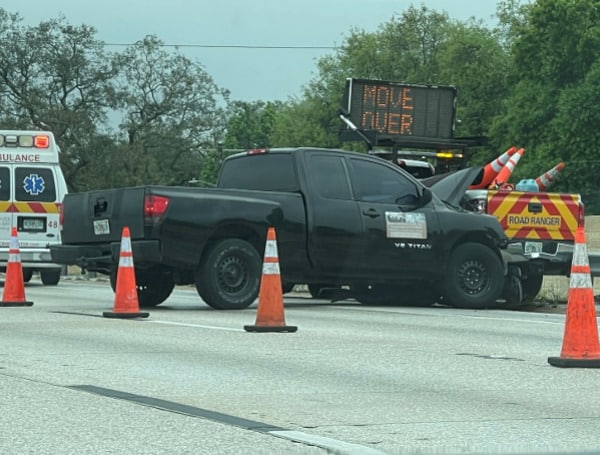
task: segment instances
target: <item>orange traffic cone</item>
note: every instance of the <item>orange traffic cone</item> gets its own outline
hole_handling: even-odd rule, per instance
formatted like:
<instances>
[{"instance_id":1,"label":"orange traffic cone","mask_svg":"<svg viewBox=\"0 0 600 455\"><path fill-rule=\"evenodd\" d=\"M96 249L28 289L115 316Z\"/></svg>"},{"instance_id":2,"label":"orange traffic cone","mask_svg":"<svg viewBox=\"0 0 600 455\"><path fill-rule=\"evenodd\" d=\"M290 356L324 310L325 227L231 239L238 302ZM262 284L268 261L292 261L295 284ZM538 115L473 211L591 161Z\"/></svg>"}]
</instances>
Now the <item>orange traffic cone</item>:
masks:
<instances>
[{"instance_id":1,"label":"orange traffic cone","mask_svg":"<svg viewBox=\"0 0 600 455\"><path fill-rule=\"evenodd\" d=\"M279 265L275 230L273 227L269 227L266 241L262 275L260 287L256 320L255 325L247 325L243 327L247 332L296 332L297 327L293 326L287 326L285 322L282 289Z\"/></svg>"},{"instance_id":2,"label":"orange traffic cone","mask_svg":"<svg viewBox=\"0 0 600 455\"><path fill-rule=\"evenodd\" d=\"M579 227L576 234L570 277L563 344L560 357L549 357L548 361L551 365L559 367L581 367L600 368L600 349L594 297L584 227Z\"/></svg>"},{"instance_id":3,"label":"orange traffic cone","mask_svg":"<svg viewBox=\"0 0 600 455\"><path fill-rule=\"evenodd\" d=\"M492 186L497 187L501 187L502 185L507 183L513 171L520 159L523 155L525 151L525 148L521 148L512 156L511 156L506 165L502 169L496 176L493 180Z\"/></svg>"},{"instance_id":4,"label":"orange traffic cone","mask_svg":"<svg viewBox=\"0 0 600 455\"><path fill-rule=\"evenodd\" d=\"M0 306L33 306L33 301L27 301L25 295L23 273L21 263L19 245L17 237L17 228L13 227L11 231L11 237L9 249L9 256L6 271L2 300Z\"/></svg>"},{"instance_id":5,"label":"orange traffic cone","mask_svg":"<svg viewBox=\"0 0 600 455\"><path fill-rule=\"evenodd\" d=\"M557 176L562 170L566 164L563 162L561 162L548 171L537 178L535 180L537 184L540 191L544 191L550 186L554 183Z\"/></svg>"},{"instance_id":6,"label":"orange traffic cone","mask_svg":"<svg viewBox=\"0 0 600 455\"><path fill-rule=\"evenodd\" d=\"M148 317L149 313L139 312L139 305L136 282L129 228L125 226L122 231L119 262L115 290L114 308L112 312L103 312L103 317L118 318L127 318Z\"/></svg>"},{"instance_id":7,"label":"orange traffic cone","mask_svg":"<svg viewBox=\"0 0 600 455\"><path fill-rule=\"evenodd\" d=\"M484 189L488 187L494 180L497 175L503 168L509 160L509 158L518 150L514 145L501 155L494 160L487 164L483 169L483 175L481 179L478 183L473 184L468 187L471 189Z\"/></svg>"}]
</instances>

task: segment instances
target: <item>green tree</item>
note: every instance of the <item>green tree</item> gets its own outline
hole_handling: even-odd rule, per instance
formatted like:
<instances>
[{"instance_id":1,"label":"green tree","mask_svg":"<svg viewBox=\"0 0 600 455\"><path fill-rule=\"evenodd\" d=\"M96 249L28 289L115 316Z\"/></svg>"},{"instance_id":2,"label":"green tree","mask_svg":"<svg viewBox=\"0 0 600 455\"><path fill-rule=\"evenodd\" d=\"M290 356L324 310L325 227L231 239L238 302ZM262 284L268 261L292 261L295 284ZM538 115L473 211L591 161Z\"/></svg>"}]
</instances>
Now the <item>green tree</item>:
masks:
<instances>
[{"instance_id":1,"label":"green tree","mask_svg":"<svg viewBox=\"0 0 600 455\"><path fill-rule=\"evenodd\" d=\"M591 100L597 100L593 92L597 87L598 47L600 43L600 0L583 0L576 2L568 0L539 0L518 10L525 19L512 21L513 44L511 48L511 62L508 74L508 83L511 89L505 100L503 111L494 121L492 135L497 141L506 144L516 143L526 149L526 153L515 171L514 181L527 177L537 177L561 160L565 161L567 165L559 182L553 190L591 192L594 180L588 172L594 172L596 139L593 124L598 115L598 106Z\"/></svg>"},{"instance_id":2,"label":"green tree","mask_svg":"<svg viewBox=\"0 0 600 455\"><path fill-rule=\"evenodd\" d=\"M99 126L106 122L108 109L112 107L109 95L112 90L112 80L117 71L104 52L102 43L95 39L95 30L87 26L72 27L62 18L42 22L36 27L24 27L20 25L22 19L17 15L11 15L0 8L0 104L2 108L0 120L6 128L35 128L52 131L62 149L61 162L67 181L72 191L84 188L77 179L78 172L87 165L90 148L99 134Z\"/></svg>"},{"instance_id":3,"label":"green tree","mask_svg":"<svg viewBox=\"0 0 600 455\"><path fill-rule=\"evenodd\" d=\"M137 42L115 58L121 69L117 93L118 106L124 113L120 126L122 133L121 138L130 149L132 158L142 161L130 163L131 177L122 182L123 186L133 183L183 184L201 172L203 162L223 137L229 100L229 92L218 87L202 66L177 53L169 54L163 50L162 42L154 36L147 36L144 40Z\"/></svg>"},{"instance_id":4,"label":"green tree","mask_svg":"<svg viewBox=\"0 0 600 455\"><path fill-rule=\"evenodd\" d=\"M446 13L433 11L424 6L418 8L411 6L401 14L393 17L374 33L353 29L335 53L319 60L317 64L318 75L306 85L303 98L288 105L288 109L283 111L275 132L274 142L288 143L301 140L300 144L316 144L326 146L340 146L337 137L342 125L336 114L341 105L346 78L377 79L408 83L456 86L459 94L457 116L461 121L456 130L458 136L488 135L492 120L501 110L503 98L506 94L506 81L505 77L508 55L496 35L481 24L471 21L464 23L451 21ZM348 148L365 149L362 141L343 145ZM488 159L493 152L486 151L480 160Z\"/></svg>"},{"instance_id":5,"label":"green tree","mask_svg":"<svg viewBox=\"0 0 600 455\"><path fill-rule=\"evenodd\" d=\"M271 147L271 138L276 118L283 105L283 102L266 102L262 101L250 102L237 101L232 103L231 114L227 123L224 145L225 149L247 149L267 147Z\"/></svg>"}]
</instances>

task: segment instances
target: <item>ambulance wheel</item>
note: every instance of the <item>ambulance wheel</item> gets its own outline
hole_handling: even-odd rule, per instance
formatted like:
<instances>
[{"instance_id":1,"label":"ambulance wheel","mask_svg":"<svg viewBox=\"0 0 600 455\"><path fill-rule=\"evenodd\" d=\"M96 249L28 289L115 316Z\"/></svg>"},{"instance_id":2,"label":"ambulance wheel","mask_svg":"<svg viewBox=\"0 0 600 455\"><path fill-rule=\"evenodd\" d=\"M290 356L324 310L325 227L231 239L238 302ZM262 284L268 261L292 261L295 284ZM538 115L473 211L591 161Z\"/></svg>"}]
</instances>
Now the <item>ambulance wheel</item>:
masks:
<instances>
[{"instance_id":1,"label":"ambulance wheel","mask_svg":"<svg viewBox=\"0 0 600 455\"><path fill-rule=\"evenodd\" d=\"M61 273L61 269L48 269L46 270L40 270L40 276L41 280L44 285L57 285L60 279Z\"/></svg>"},{"instance_id":2,"label":"ambulance wheel","mask_svg":"<svg viewBox=\"0 0 600 455\"><path fill-rule=\"evenodd\" d=\"M258 296L262 270L262 259L254 246L245 240L234 238L220 240L213 244L202 257L201 262L195 273L194 279L197 291L200 296L205 303L215 309L223 310L244 309L253 303Z\"/></svg>"},{"instance_id":3,"label":"ambulance wheel","mask_svg":"<svg viewBox=\"0 0 600 455\"><path fill-rule=\"evenodd\" d=\"M32 278L33 274L33 270L28 268L23 268L22 273L23 271L23 279L25 283L29 282Z\"/></svg>"},{"instance_id":4,"label":"ambulance wheel","mask_svg":"<svg viewBox=\"0 0 600 455\"><path fill-rule=\"evenodd\" d=\"M482 244L474 243L465 243L457 246L450 255L443 286L444 303L454 307L473 309L496 308L503 306L504 302L498 302L504 287L504 272L501 260L491 249Z\"/></svg>"},{"instance_id":5,"label":"ambulance wheel","mask_svg":"<svg viewBox=\"0 0 600 455\"><path fill-rule=\"evenodd\" d=\"M173 290L175 285L171 273L166 269L158 266L147 269L135 269L135 274L136 286L138 297L138 302L140 307L154 307L162 303L169 297ZM117 270L110 274L110 280L111 288L116 292L117 276Z\"/></svg>"}]
</instances>

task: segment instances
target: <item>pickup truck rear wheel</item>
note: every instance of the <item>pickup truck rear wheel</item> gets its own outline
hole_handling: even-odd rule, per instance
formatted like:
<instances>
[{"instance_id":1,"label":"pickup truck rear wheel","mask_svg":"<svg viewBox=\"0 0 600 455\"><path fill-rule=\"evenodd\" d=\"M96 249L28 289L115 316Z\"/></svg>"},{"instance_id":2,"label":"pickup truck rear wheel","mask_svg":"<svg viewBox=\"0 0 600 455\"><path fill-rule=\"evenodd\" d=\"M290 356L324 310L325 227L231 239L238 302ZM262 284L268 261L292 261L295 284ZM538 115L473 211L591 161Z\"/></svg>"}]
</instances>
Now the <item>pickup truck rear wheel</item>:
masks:
<instances>
[{"instance_id":1,"label":"pickup truck rear wheel","mask_svg":"<svg viewBox=\"0 0 600 455\"><path fill-rule=\"evenodd\" d=\"M135 269L135 276L139 307L154 307L162 303L169 297L173 290L175 285L171 273L159 266L146 269ZM116 291L117 270L110 274L110 280L111 288Z\"/></svg>"},{"instance_id":2,"label":"pickup truck rear wheel","mask_svg":"<svg viewBox=\"0 0 600 455\"><path fill-rule=\"evenodd\" d=\"M458 246L451 253L444 281L444 303L454 307L474 309L496 308L504 303L497 303L503 290L505 279L501 260L492 250L484 245L475 243L466 243Z\"/></svg>"},{"instance_id":3,"label":"pickup truck rear wheel","mask_svg":"<svg viewBox=\"0 0 600 455\"><path fill-rule=\"evenodd\" d=\"M258 295L262 268L262 259L254 247L247 241L240 239L225 239L214 244L203 258L195 274L195 283L198 294L212 308L225 310L246 308L254 302Z\"/></svg>"}]
</instances>

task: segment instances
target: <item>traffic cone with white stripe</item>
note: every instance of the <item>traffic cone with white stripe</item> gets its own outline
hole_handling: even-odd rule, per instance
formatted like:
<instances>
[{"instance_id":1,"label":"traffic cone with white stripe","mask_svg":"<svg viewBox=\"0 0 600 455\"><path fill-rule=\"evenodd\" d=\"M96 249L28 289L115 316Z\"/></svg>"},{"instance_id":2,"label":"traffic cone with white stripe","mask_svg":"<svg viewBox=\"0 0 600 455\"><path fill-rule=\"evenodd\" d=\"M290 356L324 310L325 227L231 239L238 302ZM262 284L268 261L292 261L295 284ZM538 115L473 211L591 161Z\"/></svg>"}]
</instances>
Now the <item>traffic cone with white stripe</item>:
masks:
<instances>
[{"instance_id":1,"label":"traffic cone with white stripe","mask_svg":"<svg viewBox=\"0 0 600 455\"><path fill-rule=\"evenodd\" d=\"M255 325L247 325L243 328L249 332L296 332L297 327L286 325L285 321L282 290L275 230L273 227L269 227L266 241L262 275L260 287L256 320Z\"/></svg>"},{"instance_id":2,"label":"traffic cone with white stripe","mask_svg":"<svg viewBox=\"0 0 600 455\"><path fill-rule=\"evenodd\" d=\"M584 227L579 227L576 233L569 285L563 345L560 357L549 357L548 361L551 365L559 367L577 367L600 368L600 348L598 336L598 326L596 316L594 294L593 290Z\"/></svg>"},{"instance_id":3,"label":"traffic cone with white stripe","mask_svg":"<svg viewBox=\"0 0 600 455\"><path fill-rule=\"evenodd\" d=\"M494 179L507 163L512 155L517 152L517 148L514 145L501 155L486 165L484 166L481 180L477 183L469 186L469 189L486 189L494 180Z\"/></svg>"},{"instance_id":4,"label":"traffic cone with white stripe","mask_svg":"<svg viewBox=\"0 0 600 455\"><path fill-rule=\"evenodd\" d=\"M149 313L139 311L139 303L136 284L135 273L129 228L125 226L122 231L119 262L115 290L114 309L110 312L103 312L103 317L116 318L141 318L148 317Z\"/></svg>"},{"instance_id":5,"label":"traffic cone with white stripe","mask_svg":"<svg viewBox=\"0 0 600 455\"><path fill-rule=\"evenodd\" d=\"M501 187L502 185L507 183L511 175L519 161L525 152L525 148L521 148L512 156L511 156L506 165L502 169L496 176L493 180L492 187Z\"/></svg>"},{"instance_id":6,"label":"traffic cone with white stripe","mask_svg":"<svg viewBox=\"0 0 600 455\"><path fill-rule=\"evenodd\" d=\"M540 191L544 191L550 186L554 183L557 176L562 170L566 164L564 162L560 162L555 166L551 169L537 178L535 180L537 184Z\"/></svg>"},{"instance_id":7,"label":"traffic cone with white stripe","mask_svg":"<svg viewBox=\"0 0 600 455\"><path fill-rule=\"evenodd\" d=\"M2 300L0 306L32 306L34 302L26 300L24 286L24 281L20 255L19 245L17 235L17 228L13 226L11 233L11 237L9 249L9 256L6 271Z\"/></svg>"}]
</instances>

